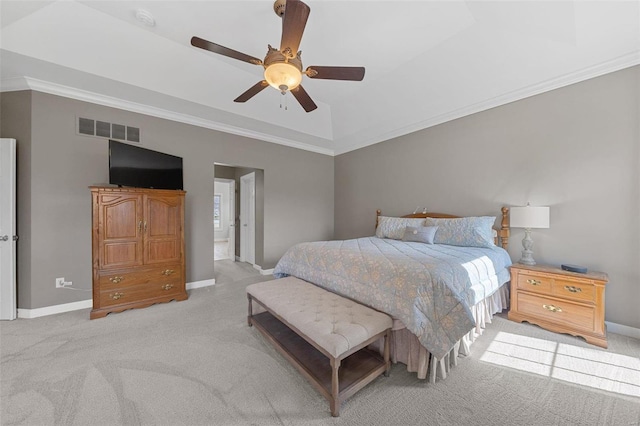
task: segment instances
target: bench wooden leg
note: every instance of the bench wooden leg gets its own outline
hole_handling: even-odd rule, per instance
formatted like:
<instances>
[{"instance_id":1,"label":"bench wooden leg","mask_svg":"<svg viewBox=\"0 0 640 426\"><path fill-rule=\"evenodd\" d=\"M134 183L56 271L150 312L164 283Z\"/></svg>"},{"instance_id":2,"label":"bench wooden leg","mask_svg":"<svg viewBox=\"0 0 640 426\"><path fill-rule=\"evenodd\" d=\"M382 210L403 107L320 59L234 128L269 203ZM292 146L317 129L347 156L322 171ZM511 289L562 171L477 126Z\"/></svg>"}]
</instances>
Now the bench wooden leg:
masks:
<instances>
[{"instance_id":1,"label":"bench wooden leg","mask_svg":"<svg viewBox=\"0 0 640 426\"><path fill-rule=\"evenodd\" d=\"M388 330L384 338L385 341L384 346L384 360L386 365L386 369L384 374L387 378L388 377L390 373L391 362L390 364L390 346L391 330Z\"/></svg>"},{"instance_id":2,"label":"bench wooden leg","mask_svg":"<svg viewBox=\"0 0 640 426\"><path fill-rule=\"evenodd\" d=\"M332 376L332 389L330 405L331 415L334 417L338 417L340 408L339 383L338 374L341 362L339 359L331 358Z\"/></svg>"},{"instance_id":3,"label":"bench wooden leg","mask_svg":"<svg viewBox=\"0 0 640 426\"><path fill-rule=\"evenodd\" d=\"M248 314L247 318L248 326L251 327L252 325L252 299L251 295L247 294L248 302Z\"/></svg>"}]
</instances>

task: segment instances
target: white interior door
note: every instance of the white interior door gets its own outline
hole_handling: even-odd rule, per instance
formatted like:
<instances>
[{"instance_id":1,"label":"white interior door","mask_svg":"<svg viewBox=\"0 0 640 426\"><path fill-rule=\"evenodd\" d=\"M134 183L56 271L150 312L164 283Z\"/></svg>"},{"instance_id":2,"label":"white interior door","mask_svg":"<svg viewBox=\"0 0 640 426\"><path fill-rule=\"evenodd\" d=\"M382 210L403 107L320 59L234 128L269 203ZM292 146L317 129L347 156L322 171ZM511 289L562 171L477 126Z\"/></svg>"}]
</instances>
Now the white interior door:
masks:
<instances>
[{"instance_id":1,"label":"white interior door","mask_svg":"<svg viewBox=\"0 0 640 426\"><path fill-rule=\"evenodd\" d=\"M0 320L12 320L16 318L17 311L16 300L16 217L15 213L16 187L16 139L0 139Z\"/></svg>"},{"instance_id":2,"label":"white interior door","mask_svg":"<svg viewBox=\"0 0 640 426\"><path fill-rule=\"evenodd\" d=\"M228 253L229 259L235 262L235 242L236 238L235 231L235 205L236 201L235 192L235 181L230 181L229 184L229 224L228 249Z\"/></svg>"},{"instance_id":3,"label":"white interior door","mask_svg":"<svg viewBox=\"0 0 640 426\"><path fill-rule=\"evenodd\" d=\"M240 195L241 199L240 212L241 223L240 238L240 261L255 264L255 172L240 177L241 185Z\"/></svg>"}]
</instances>

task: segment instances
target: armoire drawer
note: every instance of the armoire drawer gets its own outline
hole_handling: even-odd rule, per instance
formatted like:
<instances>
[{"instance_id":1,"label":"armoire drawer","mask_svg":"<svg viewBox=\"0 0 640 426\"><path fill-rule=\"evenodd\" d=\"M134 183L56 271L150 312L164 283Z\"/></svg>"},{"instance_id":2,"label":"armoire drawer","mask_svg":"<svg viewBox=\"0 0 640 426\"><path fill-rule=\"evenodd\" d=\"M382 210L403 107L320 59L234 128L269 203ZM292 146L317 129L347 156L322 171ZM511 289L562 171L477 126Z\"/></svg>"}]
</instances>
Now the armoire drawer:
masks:
<instances>
[{"instance_id":1,"label":"armoire drawer","mask_svg":"<svg viewBox=\"0 0 640 426\"><path fill-rule=\"evenodd\" d=\"M101 291L133 286L149 283L167 283L182 280L182 267L178 264L173 265L165 265L158 267L132 270L104 271L100 271L99 283Z\"/></svg>"},{"instance_id":2,"label":"armoire drawer","mask_svg":"<svg viewBox=\"0 0 640 426\"><path fill-rule=\"evenodd\" d=\"M168 297L180 294L184 292L184 286L179 280L174 282L146 284L116 288L109 290L104 290L100 292L100 307L103 308L110 306L136 302L151 299Z\"/></svg>"}]
</instances>

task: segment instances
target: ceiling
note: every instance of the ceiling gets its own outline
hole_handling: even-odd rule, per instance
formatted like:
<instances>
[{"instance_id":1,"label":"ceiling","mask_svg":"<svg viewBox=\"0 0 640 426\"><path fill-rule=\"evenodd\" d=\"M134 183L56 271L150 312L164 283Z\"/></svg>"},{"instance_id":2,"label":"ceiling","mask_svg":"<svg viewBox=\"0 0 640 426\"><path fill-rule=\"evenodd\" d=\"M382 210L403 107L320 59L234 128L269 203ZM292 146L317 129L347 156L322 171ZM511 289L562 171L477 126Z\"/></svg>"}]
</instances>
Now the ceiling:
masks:
<instances>
[{"instance_id":1,"label":"ceiling","mask_svg":"<svg viewBox=\"0 0 640 426\"><path fill-rule=\"evenodd\" d=\"M278 47L282 22L272 10L273 1L0 1L1 30L0 49L1 90L34 89L162 117L331 155L336 155L552 89L640 63L640 1L359 1L304 0L312 9L301 44L303 65L366 66L364 81L354 82L303 79L303 86L318 105L318 109L306 114L290 93L284 97L269 87L246 103L236 103L232 100L263 78L261 67L224 57L190 46L190 38L194 35L262 59L269 43ZM155 18L155 26L149 27L135 18L137 9L145 9Z\"/></svg>"}]
</instances>

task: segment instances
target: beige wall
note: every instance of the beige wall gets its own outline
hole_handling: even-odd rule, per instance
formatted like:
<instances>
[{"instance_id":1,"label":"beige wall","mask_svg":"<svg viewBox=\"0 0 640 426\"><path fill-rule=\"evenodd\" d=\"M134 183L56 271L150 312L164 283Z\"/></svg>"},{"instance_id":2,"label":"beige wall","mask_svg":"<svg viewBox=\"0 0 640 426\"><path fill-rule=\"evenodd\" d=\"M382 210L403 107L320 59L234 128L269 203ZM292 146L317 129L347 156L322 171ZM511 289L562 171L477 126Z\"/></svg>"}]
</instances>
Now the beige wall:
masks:
<instances>
[{"instance_id":1,"label":"beige wall","mask_svg":"<svg viewBox=\"0 0 640 426\"><path fill-rule=\"evenodd\" d=\"M640 67L633 67L486 111L338 156L335 160L335 237L341 239L373 234L376 208L388 215L401 215L411 212L419 205L434 211L463 215L497 215L502 205L548 205L551 209L551 229L533 230L535 258L539 263L561 264L572 263L607 272L610 278L606 293L606 320L640 329L640 151L639 124ZM523 229L512 229L510 253L514 262L520 258Z\"/></svg>"},{"instance_id":2,"label":"beige wall","mask_svg":"<svg viewBox=\"0 0 640 426\"><path fill-rule=\"evenodd\" d=\"M108 139L80 136L75 131L76 116L81 116L140 127L144 147L183 157L184 173L184 188L187 192L185 229L188 282L214 278L213 262L214 232L211 224L214 163L235 164L264 170L264 223L262 252L256 249L256 257L262 258L262 269L272 268L286 249L297 242L332 238L333 232L333 158L323 155L116 109L37 92L3 94L2 122L14 116L31 130L29 168L18 169L19 224L19 232L24 235L26 225L31 227L30 237L19 241L18 280L19 294L29 294L31 298L21 297L18 307L31 309L92 298L90 292L55 289L55 277L64 277L77 288L91 289L91 209L89 185L108 182ZM2 126L2 137L17 137L19 154L25 145L24 130ZM28 121L29 108L24 106L24 97L31 98L30 125ZM25 183L30 189L30 194L23 188Z\"/></svg>"}]
</instances>

